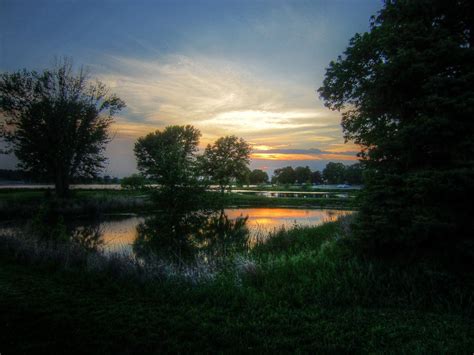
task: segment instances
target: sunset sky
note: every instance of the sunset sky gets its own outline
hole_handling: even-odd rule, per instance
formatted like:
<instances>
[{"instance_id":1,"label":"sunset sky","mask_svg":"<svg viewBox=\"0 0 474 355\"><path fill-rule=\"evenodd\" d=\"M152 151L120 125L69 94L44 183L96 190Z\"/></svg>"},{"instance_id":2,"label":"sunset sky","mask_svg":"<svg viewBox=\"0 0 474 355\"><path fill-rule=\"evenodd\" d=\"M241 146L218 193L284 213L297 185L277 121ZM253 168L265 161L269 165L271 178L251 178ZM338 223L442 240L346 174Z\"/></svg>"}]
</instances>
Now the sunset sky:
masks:
<instances>
[{"instance_id":1,"label":"sunset sky","mask_svg":"<svg viewBox=\"0 0 474 355\"><path fill-rule=\"evenodd\" d=\"M127 103L128 108L120 113L113 128L114 138L107 148L109 164L105 173L114 176L126 176L136 171L132 145L137 137L172 124L192 124L202 131L201 147L221 136L232 134L245 138L253 147L251 168L261 168L272 172L275 167L307 165L314 169L322 169L328 161L354 162L357 147L343 141L339 114L325 109L316 92L322 82L325 70L330 61L342 53L354 33L368 30L369 18L382 7L380 0L243 1L216 0L210 1L189 0L161 1L80 1L66 0L46 1L0 0L0 71L15 71L23 68L39 70L50 66L54 56L71 56L76 64L88 66L92 75L105 83ZM0 155L0 168L14 168L14 158Z\"/></svg>"}]
</instances>

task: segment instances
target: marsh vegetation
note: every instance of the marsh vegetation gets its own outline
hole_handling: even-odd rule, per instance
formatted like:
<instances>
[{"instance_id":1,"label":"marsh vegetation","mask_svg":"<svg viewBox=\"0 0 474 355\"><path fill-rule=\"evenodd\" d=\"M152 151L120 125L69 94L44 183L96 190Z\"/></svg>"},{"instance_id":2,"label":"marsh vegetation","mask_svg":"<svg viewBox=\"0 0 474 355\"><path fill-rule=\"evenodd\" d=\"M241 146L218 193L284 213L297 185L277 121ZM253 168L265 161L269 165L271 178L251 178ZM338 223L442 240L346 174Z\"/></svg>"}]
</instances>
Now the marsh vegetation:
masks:
<instances>
[{"instance_id":1,"label":"marsh vegetation","mask_svg":"<svg viewBox=\"0 0 474 355\"><path fill-rule=\"evenodd\" d=\"M248 169L252 148L246 140L231 134L216 138L200 151L201 130L191 125L171 125L142 135L133 145L139 174L128 177L120 190L71 190L72 180L95 179L102 168L110 123L126 104L99 82L92 84L81 69L75 72L70 60L42 72L24 70L0 75L0 102L1 134L25 171L55 185L53 190L0 190L1 233L0 238L0 352L86 352L97 353L220 352L464 353L474 350L473 205L474 178L473 71L474 26L472 1L423 1L389 0L370 24L370 31L353 36L345 52L328 66L319 95L329 109L341 112L344 137L360 146L360 162L351 166L330 162L322 173L303 166L276 168L274 182L281 185L265 190L249 187L230 193L235 185L266 184L270 178L260 169ZM112 248L109 227L133 231ZM324 182L345 185L338 189L317 192L308 184ZM129 213L127 223L107 212ZM361 189L345 189L348 181L364 184ZM326 207L316 212L295 208ZM289 217L275 223L278 213ZM22 228L7 222L16 219Z\"/></svg>"}]
</instances>

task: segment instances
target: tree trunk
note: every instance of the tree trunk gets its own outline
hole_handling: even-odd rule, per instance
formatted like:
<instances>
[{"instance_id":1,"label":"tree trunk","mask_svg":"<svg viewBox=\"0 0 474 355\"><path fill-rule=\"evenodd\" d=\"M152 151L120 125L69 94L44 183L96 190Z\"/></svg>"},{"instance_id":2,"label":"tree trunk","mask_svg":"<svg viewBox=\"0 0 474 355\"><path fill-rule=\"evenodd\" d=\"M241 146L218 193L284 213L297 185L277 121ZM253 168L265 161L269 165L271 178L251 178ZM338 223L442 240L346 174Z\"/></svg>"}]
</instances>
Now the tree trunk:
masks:
<instances>
[{"instance_id":1,"label":"tree trunk","mask_svg":"<svg viewBox=\"0 0 474 355\"><path fill-rule=\"evenodd\" d=\"M55 189L57 197L61 198L65 198L69 196L69 181L67 177L60 173L56 175L55 182Z\"/></svg>"}]
</instances>

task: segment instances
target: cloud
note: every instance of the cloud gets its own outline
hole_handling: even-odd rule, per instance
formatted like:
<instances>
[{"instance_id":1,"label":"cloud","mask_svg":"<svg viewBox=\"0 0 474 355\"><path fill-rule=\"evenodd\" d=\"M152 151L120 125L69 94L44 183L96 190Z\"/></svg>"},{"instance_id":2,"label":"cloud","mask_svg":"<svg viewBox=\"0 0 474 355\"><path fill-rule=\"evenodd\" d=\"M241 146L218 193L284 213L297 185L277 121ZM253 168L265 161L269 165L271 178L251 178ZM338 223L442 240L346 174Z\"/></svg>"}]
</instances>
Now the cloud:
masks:
<instances>
[{"instance_id":1,"label":"cloud","mask_svg":"<svg viewBox=\"0 0 474 355\"><path fill-rule=\"evenodd\" d=\"M330 159L351 161L355 159L355 153L350 147L344 150L339 115L324 108L317 98L313 88L261 76L228 60L212 59L201 56L168 55L157 59L143 59L113 56L107 56L107 70L99 71L99 79L126 101L127 107L114 126L115 137L131 148L136 138L169 125L191 124L202 130L201 148L221 136L233 134L244 138L255 147L264 146L264 149L254 149L252 160L316 161ZM111 160L112 167L119 164L119 159L115 157Z\"/></svg>"},{"instance_id":2,"label":"cloud","mask_svg":"<svg viewBox=\"0 0 474 355\"><path fill-rule=\"evenodd\" d=\"M280 82L276 83L269 79L259 79L257 75L229 61L179 55L169 55L159 60L149 60L112 56L107 56L108 69L99 74L100 79L126 100L128 106L123 118L130 123L160 127L172 124L192 124L203 130L204 138L210 140L221 135L233 133L253 141L258 136L266 138L276 136L281 141L285 135L292 139L300 135L308 135L323 137L320 141L341 140L338 116L322 107L316 98L312 87L300 87L292 83ZM329 136L320 133L333 131Z\"/></svg>"},{"instance_id":3,"label":"cloud","mask_svg":"<svg viewBox=\"0 0 474 355\"><path fill-rule=\"evenodd\" d=\"M353 151L344 151L336 152L326 151L319 149L314 148L310 149L275 149L253 150L252 153L252 159L257 160L282 160L286 161L290 160L294 161L305 160L343 160L348 161L357 160L357 152Z\"/></svg>"}]
</instances>

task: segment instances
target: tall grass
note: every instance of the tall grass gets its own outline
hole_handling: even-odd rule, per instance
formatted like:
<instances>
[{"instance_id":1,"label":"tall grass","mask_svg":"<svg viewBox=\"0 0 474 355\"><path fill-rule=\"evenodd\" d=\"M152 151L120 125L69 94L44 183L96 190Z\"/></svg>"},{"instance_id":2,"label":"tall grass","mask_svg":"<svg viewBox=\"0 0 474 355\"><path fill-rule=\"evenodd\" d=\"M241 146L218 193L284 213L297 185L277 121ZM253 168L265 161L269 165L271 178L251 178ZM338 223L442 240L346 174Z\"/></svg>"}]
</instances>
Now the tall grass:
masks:
<instances>
[{"instance_id":1,"label":"tall grass","mask_svg":"<svg viewBox=\"0 0 474 355\"><path fill-rule=\"evenodd\" d=\"M105 253L91 252L73 243L42 241L20 235L0 237L0 253L5 257L23 263L64 270L78 270L144 282L171 280L182 281L197 285L218 297L231 294L239 294L247 299L256 299L273 304L284 304L296 307L318 306L323 307L368 307L416 309L444 312L453 312L470 316L474 315L474 281L472 275L459 275L440 268L433 264L403 264L360 258L350 247L350 216L346 216L336 222L329 222L317 227L295 227L291 229L275 231L251 248L238 254L232 254L226 260L217 262L203 258L184 263L174 263L152 256L144 260L130 253Z\"/></svg>"},{"instance_id":2,"label":"tall grass","mask_svg":"<svg viewBox=\"0 0 474 355\"><path fill-rule=\"evenodd\" d=\"M186 264L180 263L170 263L166 260L150 257L146 260L137 257L133 254L124 250L104 253L96 250L92 251L77 243L62 241L49 241L18 234L16 235L0 236L0 255L4 258L23 264L55 270L92 273L104 276L140 282L161 281L171 279L178 279L194 283L202 282L214 278L215 268L212 263L205 263L198 259L193 263Z\"/></svg>"},{"instance_id":3,"label":"tall grass","mask_svg":"<svg viewBox=\"0 0 474 355\"><path fill-rule=\"evenodd\" d=\"M254 272L252 277L247 278L245 284L263 293L273 294L272 298L281 302L288 302L297 305L317 304L323 306L401 307L444 311L448 310L469 315L474 315L474 278L470 275L460 275L444 269L435 264L419 263L403 264L363 258L357 255L352 248L349 225L353 216L345 216L336 222L330 222L315 228L304 228L298 227L288 230L277 231L266 242L259 245L251 252L252 258L257 261L258 272Z\"/></svg>"}]
</instances>

